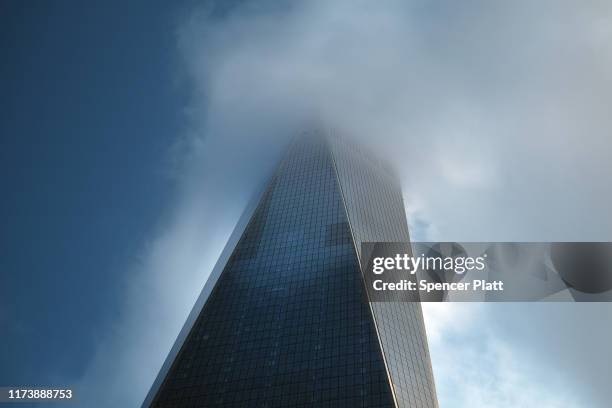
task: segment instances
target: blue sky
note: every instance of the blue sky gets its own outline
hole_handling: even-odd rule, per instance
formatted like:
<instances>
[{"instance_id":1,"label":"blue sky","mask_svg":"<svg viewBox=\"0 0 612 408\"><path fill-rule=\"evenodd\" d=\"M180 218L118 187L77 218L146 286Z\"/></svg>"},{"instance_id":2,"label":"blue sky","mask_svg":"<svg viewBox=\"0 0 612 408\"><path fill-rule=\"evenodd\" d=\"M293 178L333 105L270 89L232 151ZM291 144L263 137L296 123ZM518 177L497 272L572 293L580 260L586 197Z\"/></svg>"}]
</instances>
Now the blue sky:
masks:
<instances>
[{"instance_id":1,"label":"blue sky","mask_svg":"<svg viewBox=\"0 0 612 408\"><path fill-rule=\"evenodd\" d=\"M181 126L181 105L184 97L175 80L177 73L172 23L176 8L165 2L118 2L95 6L77 2L3 2L1 8L0 38L3 54L0 70L2 93L0 168L3 196L0 202L3 224L0 234L1 267L0 305L3 345L0 349L0 384L42 384L78 378L83 372L94 350L96 337L118 315L117 300L125 276L123 268L154 228L161 213L168 205L173 188L164 168L169 148Z\"/></svg>"},{"instance_id":2,"label":"blue sky","mask_svg":"<svg viewBox=\"0 0 612 408\"><path fill-rule=\"evenodd\" d=\"M0 67L2 113L0 117L0 176L3 194L0 207L4 220L0 233L0 320L3 344L0 348L0 385L46 384L75 386L89 406L131 406L140 403L248 200L274 165L285 140L314 116L386 154L402 174L407 212L413 238L443 241L612 240L610 164L612 120L607 109L612 103L612 10L606 2L520 1L510 3L434 1L389 1L382 4L341 0L277 3L264 1L228 2L106 2L96 7L77 2L4 2L0 9L3 58ZM600 323L612 314L609 305L453 305L426 306L425 315L441 407L603 407L610 397L605 380L611 376L610 329Z\"/></svg>"}]
</instances>

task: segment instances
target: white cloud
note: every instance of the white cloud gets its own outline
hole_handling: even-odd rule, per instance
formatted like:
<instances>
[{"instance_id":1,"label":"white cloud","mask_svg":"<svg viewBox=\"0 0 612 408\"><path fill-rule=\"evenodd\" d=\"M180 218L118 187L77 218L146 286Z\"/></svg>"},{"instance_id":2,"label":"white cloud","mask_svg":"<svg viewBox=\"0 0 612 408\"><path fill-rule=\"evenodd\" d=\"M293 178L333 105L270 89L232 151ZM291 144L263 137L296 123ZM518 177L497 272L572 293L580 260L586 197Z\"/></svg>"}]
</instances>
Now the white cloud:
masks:
<instances>
[{"instance_id":1,"label":"white cloud","mask_svg":"<svg viewBox=\"0 0 612 408\"><path fill-rule=\"evenodd\" d=\"M193 18L179 30L179 39L189 71L203 95L196 114L209 120L201 132L217 135L258 135L270 133L270 128L295 132L296 125L313 116L381 149L399 167L404 176L407 205L417 202L424 210L419 216L431 222L432 239L479 240L538 240L609 239L612 223L607 207L612 201L612 186L600 181L600 174L612 174L610 160L612 119L606 110L612 103L612 53L607 45L612 13L606 2L519 1L504 5L477 1L459 6L454 2L390 1L375 5L361 1L298 1L290 7L241 7L225 18L212 19L206 12ZM585 222L584 214L589 214L598 221ZM559 224L560 219L572 224L572 229Z\"/></svg>"},{"instance_id":2,"label":"white cloud","mask_svg":"<svg viewBox=\"0 0 612 408\"><path fill-rule=\"evenodd\" d=\"M553 325L550 321L567 319L568 324L580 318L568 308L580 307L569 303L564 309L554 305L481 304L475 303L436 303L423 306L434 373L441 407L465 408L502 408L525 407L554 408L604 407L611 396L603 384L587 384L594 379L607 374L604 367L610 363L610 357L602 343L594 350L584 349L585 342L560 341L559 336L566 339L574 337L571 325ZM596 326L591 323L582 324L604 339L611 336L610 328L602 327L600 320L595 320ZM587 305L591 312L609 313L610 307L598 305ZM572 354L577 358L570 362L567 358L567 354ZM591 394L590 385L594 385L596 392ZM511 326L516 332L507 332ZM602 357L606 363L599 363Z\"/></svg>"},{"instance_id":3,"label":"white cloud","mask_svg":"<svg viewBox=\"0 0 612 408\"><path fill-rule=\"evenodd\" d=\"M178 26L177 41L192 99L186 109L190 129L178 142L180 191L175 209L136 266L130 267L122 313L114 330L101 337L99 351L82 383L92 391L92 405L132 405L143 398L249 195L274 163L279 143L312 118L321 119L338 129L379 148L401 169L411 225L422 240L610 240L612 231L612 185L604 177L612 173L610 140L612 95L611 7L609 2L532 1L498 2L353 1L317 1L278 6L271 2L247 2L223 17L207 8L196 9ZM517 388L554 408L560 389L536 383L532 371L506 355L521 340L511 333L503 340L482 334L481 346L488 348L483 361L491 364L492 379L486 379L487 365L466 367L479 386L463 390L462 398L476 398L487 406L498 397L499 406L537 406L515 394ZM461 336L457 323L472 325L474 333L485 333L490 320L474 319L466 315L436 323L428 318L434 361ZM444 402L461 379L442 365L438 389ZM545 389L556 399L533 394ZM500 377L504 371L521 374L516 377ZM466 353L479 354L467 344Z\"/></svg>"}]
</instances>

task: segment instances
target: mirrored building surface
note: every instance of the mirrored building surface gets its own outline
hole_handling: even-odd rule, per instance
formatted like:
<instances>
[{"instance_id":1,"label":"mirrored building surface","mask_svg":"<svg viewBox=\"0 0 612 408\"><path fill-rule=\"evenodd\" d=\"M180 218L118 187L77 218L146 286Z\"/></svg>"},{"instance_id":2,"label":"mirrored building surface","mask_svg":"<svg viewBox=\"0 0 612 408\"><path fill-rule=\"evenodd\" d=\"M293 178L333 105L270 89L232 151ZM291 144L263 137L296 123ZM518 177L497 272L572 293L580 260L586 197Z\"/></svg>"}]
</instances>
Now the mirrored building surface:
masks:
<instances>
[{"instance_id":1,"label":"mirrored building surface","mask_svg":"<svg viewBox=\"0 0 612 408\"><path fill-rule=\"evenodd\" d=\"M191 316L143 405L161 407L438 407L420 304L404 302L370 303L367 299L359 262L361 241L410 241L399 182L390 169L358 148L335 138L315 132L296 141L288 151L234 242L228 244L225 258L220 260Z\"/></svg>"}]
</instances>

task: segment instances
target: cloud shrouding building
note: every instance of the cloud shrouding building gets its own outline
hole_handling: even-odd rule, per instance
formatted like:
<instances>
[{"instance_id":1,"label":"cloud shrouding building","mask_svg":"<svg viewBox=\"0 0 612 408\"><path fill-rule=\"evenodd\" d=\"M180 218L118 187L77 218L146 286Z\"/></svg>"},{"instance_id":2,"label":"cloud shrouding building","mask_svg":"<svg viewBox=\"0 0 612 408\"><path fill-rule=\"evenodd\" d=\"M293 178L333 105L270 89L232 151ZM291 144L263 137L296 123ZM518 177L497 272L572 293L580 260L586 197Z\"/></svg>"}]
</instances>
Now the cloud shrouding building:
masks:
<instances>
[{"instance_id":1,"label":"cloud shrouding building","mask_svg":"<svg viewBox=\"0 0 612 408\"><path fill-rule=\"evenodd\" d=\"M410 241L399 183L395 176L384 164L362 152L359 148L317 131L310 137L303 137L294 143L274 174L243 231L238 227L240 238L236 243L231 240L213 273L146 401L144 406L236 406L305 406L438 407L420 303L367 303L359 257L362 241Z\"/></svg>"}]
</instances>

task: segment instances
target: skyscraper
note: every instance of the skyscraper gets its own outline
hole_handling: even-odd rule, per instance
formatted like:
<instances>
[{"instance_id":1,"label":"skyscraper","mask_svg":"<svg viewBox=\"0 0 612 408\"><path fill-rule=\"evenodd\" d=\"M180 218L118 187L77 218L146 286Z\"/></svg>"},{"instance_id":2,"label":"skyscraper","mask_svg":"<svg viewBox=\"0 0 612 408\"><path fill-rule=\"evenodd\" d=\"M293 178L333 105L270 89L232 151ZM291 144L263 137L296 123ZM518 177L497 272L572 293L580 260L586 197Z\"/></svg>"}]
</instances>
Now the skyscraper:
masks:
<instances>
[{"instance_id":1,"label":"skyscraper","mask_svg":"<svg viewBox=\"0 0 612 408\"><path fill-rule=\"evenodd\" d=\"M235 242L230 242L143 405L157 407L311 407L438 407L420 303L406 302L369 303L367 299L359 258L362 242L375 241L408 242L409 236L399 182L390 169L355 146L318 131L295 142L279 165L244 227L238 227Z\"/></svg>"}]
</instances>

